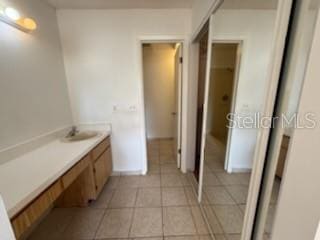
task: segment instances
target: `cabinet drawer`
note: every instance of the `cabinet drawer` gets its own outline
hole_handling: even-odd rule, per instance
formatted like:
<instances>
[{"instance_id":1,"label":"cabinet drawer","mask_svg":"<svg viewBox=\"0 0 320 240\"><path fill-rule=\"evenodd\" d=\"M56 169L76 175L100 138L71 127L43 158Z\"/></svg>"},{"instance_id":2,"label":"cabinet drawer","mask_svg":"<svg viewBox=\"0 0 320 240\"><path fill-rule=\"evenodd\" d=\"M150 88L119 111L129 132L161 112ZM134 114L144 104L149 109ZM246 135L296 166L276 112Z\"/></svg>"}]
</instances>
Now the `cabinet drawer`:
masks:
<instances>
[{"instance_id":1,"label":"cabinet drawer","mask_svg":"<svg viewBox=\"0 0 320 240\"><path fill-rule=\"evenodd\" d=\"M90 155L87 155L75 165L63 176L62 175L62 180L63 188L65 189L71 185L75 180L84 170L90 164L91 158L90 160Z\"/></svg>"},{"instance_id":2,"label":"cabinet drawer","mask_svg":"<svg viewBox=\"0 0 320 240\"><path fill-rule=\"evenodd\" d=\"M111 148L109 148L104 152L103 152L101 156L98 158L94 164L94 174L95 176L96 190L98 196L99 194L107 181L107 180L111 173L112 169L112 165Z\"/></svg>"},{"instance_id":3,"label":"cabinet drawer","mask_svg":"<svg viewBox=\"0 0 320 240\"><path fill-rule=\"evenodd\" d=\"M92 150L92 159L93 161L97 160L100 155L110 146L110 138L108 137L102 141L99 145Z\"/></svg>"},{"instance_id":4,"label":"cabinet drawer","mask_svg":"<svg viewBox=\"0 0 320 240\"><path fill-rule=\"evenodd\" d=\"M22 235L25 232L51 207L55 200L59 197L62 192L62 185L60 181L59 180L55 183L44 192L28 206L17 216L12 220L12 226L14 230L17 239L19 239Z\"/></svg>"}]
</instances>

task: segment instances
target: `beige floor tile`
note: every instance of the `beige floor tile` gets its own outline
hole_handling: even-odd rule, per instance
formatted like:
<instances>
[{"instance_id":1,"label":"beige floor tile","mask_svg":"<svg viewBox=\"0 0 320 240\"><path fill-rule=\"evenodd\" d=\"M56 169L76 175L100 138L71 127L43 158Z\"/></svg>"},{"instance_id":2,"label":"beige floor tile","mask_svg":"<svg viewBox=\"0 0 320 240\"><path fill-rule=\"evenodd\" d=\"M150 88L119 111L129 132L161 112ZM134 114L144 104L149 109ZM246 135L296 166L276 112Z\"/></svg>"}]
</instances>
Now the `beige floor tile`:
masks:
<instances>
[{"instance_id":1,"label":"beige floor tile","mask_svg":"<svg viewBox=\"0 0 320 240\"><path fill-rule=\"evenodd\" d=\"M229 234L227 235L226 236L226 240L241 240L241 234Z\"/></svg>"},{"instance_id":2,"label":"beige floor tile","mask_svg":"<svg viewBox=\"0 0 320 240\"><path fill-rule=\"evenodd\" d=\"M181 179L183 186L191 186L191 184L188 174L181 174Z\"/></svg>"},{"instance_id":3,"label":"beige floor tile","mask_svg":"<svg viewBox=\"0 0 320 240\"><path fill-rule=\"evenodd\" d=\"M185 192L189 205L198 205L198 201L193 189L192 189L191 185L190 187L185 187Z\"/></svg>"},{"instance_id":4,"label":"beige floor tile","mask_svg":"<svg viewBox=\"0 0 320 240\"><path fill-rule=\"evenodd\" d=\"M212 204L219 204L226 205L231 204L236 204L228 192L224 187L204 187L204 191L211 205Z\"/></svg>"},{"instance_id":5,"label":"beige floor tile","mask_svg":"<svg viewBox=\"0 0 320 240\"><path fill-rule=\"evenodd\" d=\"M210 203L206 194L205 193L205 192L202 193L201 204L204 205L210 205Z\"/></svg>"},{"instance_id":6,"label":"beige floor tile","mask_svg":"<svg viewBox=\"0 0 320 240\"><path fill-rule=\"evenodd\" d=\"M160 160L159 156L148 156L148 161L149 163L160 164Z\"/></svg>"},{"instance_id":7,"label":"beige floor tile","mask_svg":"<svg viewBox=\"0 0 320 240\"><path fill-rule=\"evenodd\" d=\"M215 240L227 240L224 234L215 234L217 235L213 235L215 236Z\"/></svg>"},{"instance_id":8,"label":"beige floor tile","mask_svg":"<svg viewBox=\"0 0 320 240\"><path fill-rule=\"evenodd\" d=\"M160 174L160 166L159 164L149 163L148 164L148 175Z\"/></svg>"},{"instance_id":9,"label":"beige floor tile","mask_svg":"<svg viewBox=\"0 0 320 240\"><path fill-rule=\"evenodd\" d=\"M155 145L149 145L147 149L147 155L150 156L159 156L159 146Z\"/></svg>"},{"instance_id":10,"label":"beige floor tile","mask_svg":"<svg viewBox=\"0 0 320 240\"><path fill-rule=\"evenodd\" d=\"M98 228L105 211L105 210L101 209L97 209L81 208L83 209L78 209L74 216L74 217L71 222L68 226L63 234L64 238L71 240L72 239L93 239Z\"/></svg>"},{"instance_id":11,"label":"beige floor tile","mask_svg":"<svg viewBox=\"0 0 320 240\"><path fill-rule=\"evenodd\" d=\"M161 189L159 188L142 188L138 190L138 192L136 204L137 207L160 207L161 205Z\"/></svg>"},{"instance_id":12,"label":"beige floor tile","mask_svg":"<svg viewBox=\"0 0 320 240\"><path fill-rule=\"evenodd\" d=\"M164 208L163 209L163 213L164 235L167 236L188 235L196 235L196 229L193 220L190 208L188 207L166 207Z\"/></svg>"},{"instance_id":13,"label":"beige floor tile","mask_svg":"<svg viewBox=\"0 0 320 240\"><path fill-rule=\"evenodd\" d=\"M164 174L179 173L181 173L179 169L178 169L176 164L175 163L171 163L169 164L162 164L161 167L161 173Z\"/></svg>"},{"instance_id":14,"label":"beige floor tile","mask_svg":"<svg viewBox=\"0 0 320 240\"><path fill-rule=\"evenodd\" d=\"M196 226L197 232L200 235L204 235L209 234L209 231L206 223L201 212L200 207L196 206L192 206L191 209L194 221Z\"/></svg>"},{"instance_id":15,"label":"beige floor tile","mask_svg":"<svg viewBox=\"0 0 320 240\"><path fill-rule=\"evenodd\" d=\"M227 173L223 172L225 173L216 173L216 175L221 183L224 185L232 185L236 184L235 185L239 184L240 180L239 175L234 173L231 174Z\"/></svg>"},{"instance_id":16,"label":"beige floor tile","mask_svg":"<svg viewBox=\"0 0 320 240\"><path fill-rule=\"evenodd\" d=\"M207 164L210 170L215 173L223 172L225 171L224 168L224 163L220 161L211 161L213 162L208 162Z\"/></svg>"},{"instance_id":17,"label":"beige floor tile","mask_svg":"<svg viewBox=\"0 0 320 240\"><path fill-rule=\"evenodd\" d=\"M161 177L161 186L164 187L182 187L183 185L180 174L162 174Z\"/></svg>"},{"instance_id":18,"label":"beige floor tile","mask_svg":"<svg viewBox=\"0 0 320 240\"><path fill-rule=\"evenodd\" d=\"M212 208L218 219L225 233L230 234L237 234L241 233L243 224L243 219L244 215L243 214L237 205L215 205L217 206L212 206Z\"/></svg>"},{"instance_id":19,"label":"beige floor tile","mask_svg":"<svg viewBox=\"0 0 320 240\"><path fill-rule=\"evenodd\" d=\"M172 155L160 155L160 164L169 164L167 163L171 164L176 162L174 156Z\"/></svg>"},{"instance_id":20,"label":"beige floor tile","mask_svg":"<svg viewBox=\"0 0 320 240\"><path fill-rule=\"evenodd\" d=\"M114 189L118 187L119 186L120 176L110 176L106 185L106 187L110 189Z\"/></svg>"},{"instance_id":21,"label":"beige floor tile","mask_svg":"<svg viewBox=\"0 0 320 240\"><path fill-rule=\"evenodd\" d=\"M114 193L112 198L109 204L109 207L112 208L130 207L134 207L135 206L137 191L137 189L123 188L124 189L117 189Z\"/></svg>"},{"instance_id":22,"label":"beige floor tile","mask_svg":"<svg viewBox=\"0 0 320 240\"><path fill-rule=\"evenodd\" d=\"M131 240L163 240L163 237L145 237L143 238L134 238ZM122 238L121 240L123 240Z\"/></svg>"},{"instance_id":23,"label":"beige floor tile","mask_svg":"<svg viewBox=\"0 0 320 240\"><path fill-rule=\"evenodd\" d=\"M206 162L204 165L203 171L205 175L206 174L208 173L209 174L213 173L207 164Z\"/></svg>"},{"instance_id":24,"label":"beige floor tile","mask_svg":"<svg viewBox=\"0 0 320 240\"><path fill-rule=\"evenodd\" d=\"M164 147L160 146L159 150L160 156L163 155L170 155L172 156L174 154L173 149L172 147Z\"/></svg>"},{"instance_id":25,"label":"beige floor tile","mask_svg":"<svg viewBox=\"0 0 320 240\"><path fill-rule=\"evenodd\" d=\"M65 230L67 226L71 223L72 219L76 213L76 209L70 209L56 208L45 218L30 236L27 240L54 240L61 239L63 235L62 234Z\"/></svg>"},{"instance_id":26,"label":"beige floor tile","mask_svg":"<svg viewBox=\"0 0 320 240\"><path fill-rule=\"evenodd\" d=\"M199 240L199 237L197 236L176 236L174 237L166 237L163 239L168 240Z\"/></svg>"},{"instance_id":27,"label":"beige floor tile","mask_svg":"<svg viewBox=\"0 0 320 240\"><path fill-rule=\"evenodd\" d=\"M125 209L108 209L103 219L97 232L96 238L98 239L111 238L128 238L131 224L133 215L133 209L127 208Z\"/></svg>"},{"instance_id":28,"label":"beige floor tile","mask_svg":"<svg viewBox=\"0 0 320 240\"><path fill-rule=\"evenodd\" d=\"M113 189L111 189L107 187L104 187L104 188L100 194L97 200L91 202L90 207L93 208L107 208L112 198L113 194L116 191Z\"/></svg>"},{"instance_id":29,"label":"beige floor tile","mask_svg":"<svg viewBox=\"0 0 320 240\"><path fill-rule=\"evenodd\" d=\"M134 212L134 215L131 229L130 233L130 237L152 237L161 236L163 235L162 222L162 209L160 208L136 208Z\"/></svg>"},{"instance_id":30,"label":"beige floor tile","mask_svg":"<svg viewBox=\"0 0 320 240\"><path fill-rule=\"evenodd\" d=\"M120 179L119 184L119 188L138 188L140 183L140 180L141 176L121 176Z\"/></svg>"},{"instance_id":31,"label":"beige floor tile","mask_svg":"<svg viewBox=\"0 0 320 240\"><path fill-rule=\"evenodd\" d=\"M207 219L210 225L211 229L214 234L223 234L223 231L221 226L214 212L210 206L209 205L205 205L207 206L204 206L204 211Z\"/></svg>"},{"instance_id":32,"label":"beige floor tile","mask_svg":"<svg viewBox=\"0 0 320 240\"><path fill-rule=\"evenodd\" d=\"M246 204L247 200L248 190L248 186L244 185L228 185L230 186L226 186L226 188L229 193L238 205L239 204Z\"/></svg>"},{"instance_id":33,"label":"beige floor tile","mask_svg":"<svg viewBox=\"0 0 320 240\"><path fill-rule=\"evenodd\" d=\"M142 176L140 178L140 182L139 187L160 187L160 175L156 174L152 175L150 175Z\"/></svg>"},{"instance_id":34,"label":"beige floor tile","mask_svg":"<svg viewBox=\"0 0 320 240\"><path fill-rule=\"evenodd\" d=\"M188 203L186 195L183 187L179 187L181 188L162 188L162 205L165 206L184 206L188 205Z\"/></svg>"},{"instance_id":35,"label":"beige floor tile","mask_svg":"<svg viewBox=\"0 0 320 240\"><path fill-rule=\"evenodd\" d=\"M246 208L246 204L242 204L238 205L241 210L243 213L244 214L245 214Z\"/></svg>"},{"instance_id":36,"label":"beige floor tile","mask_svg":"<svg viewBox=\"0 0 320 240\"><path fill-rule=\"evenodd\" d=\"M248 185L250 184L251 174L252 173L238 173L238 175L239 183L243 185Z\"/></svg>"},{"instance_id":37,"label":"beige floor tile","mask_svg":"<svg viewBox=\"0 0 320 240\"><path fill-rule=\"evenodd\" d=\"M213 240L211 236L212 235L200 235L199 238L199 240Z\"/></svg>"},{"instance_id":38,"label":"beige floor tile","mask_svg":"<svg viewBox=\"0 0 320 240\"><path fill-rule=\"evenodd\" d=\"M147 237L143 238L142 239L140 238L135 238L132 240L163 240L163 237Z\"/></svg>"},{"instance_id":39,"label":"beige floor tile","mask_svg":"<svg viewBox=\"0 0 320 240\"><path fill-rule=\"evenodd\" d=\"M213 173L205 173L203 177L203 185L206 186L217 186L222 185L220 181L218 180L217 176Z\"/></svg>"}]
</instances>

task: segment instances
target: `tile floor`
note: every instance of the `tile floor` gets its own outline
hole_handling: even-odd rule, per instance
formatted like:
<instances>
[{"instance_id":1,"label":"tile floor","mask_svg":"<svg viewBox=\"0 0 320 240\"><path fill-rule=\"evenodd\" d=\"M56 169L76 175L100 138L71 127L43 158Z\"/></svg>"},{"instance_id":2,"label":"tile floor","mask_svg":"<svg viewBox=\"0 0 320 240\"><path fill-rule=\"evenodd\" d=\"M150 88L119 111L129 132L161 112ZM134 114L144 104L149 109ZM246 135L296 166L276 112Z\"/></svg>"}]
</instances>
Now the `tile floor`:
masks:
<instances>
[{"instance_id":1,"label":"tile floor","mask_svg":"<svg viewBox=\"0 0 320 240\"><path fill-rule=\"evenodd\" d=\"M55 208L35 230L28 239L33 240L90 240L101 239L168 240L210 240L209 232L191 185L192 174L183 174L177 169L173 151L173 140L153 140L148 142L148 163L149 171L147 176L114 176L110 178L98 200L92 203L86 208ZM241 233L250 177L250 173L227 174L224 170L224 148L219 142L211 141L206 150L204 182L203 208L205 212L205 216L217 240L239 240ZM272 221L279 188L279 180L275 185L266 228L265 240L267 239L271 230Z\"/></svg>"},{"instance_id":2,"label":"tile floor","mask_svg":"<svg viewBox=\"0 0 320 240\"><path fill-rule=\"evenodd\" d=\"M145 176L114 176L110 178L98 200L94 202L87 208L71 208L65 209L57 208L53 210L35 230L28 240L82 240L105 239L138 239L142 238L146 240L151 239L181 240L185 239L189 240L203 240L210 239L208 229L200 210L190 182L190 175L184 175L177 169L173 154L173 142L170 140L156 140L148 142L149 174Z\"/></svg>"},{"instance_id":3,"label":"tile floor","mask_svg":"<svg viewBox=\"0 0 320 240\"><path fill-rule=\"evenodd\" d=\"M241 235L245 210L251 173L235 173L229 174L224 170L225 146L217 140L212 137L208 137L207 141L205 157L203 188L203 202L202 202L206 217L217 240L229 240L240 239ZM278 179L275 184L266 229L265 239L268 239L270 234L275 205L279 190L280 183Z\"/></svg>"}]
</instances>

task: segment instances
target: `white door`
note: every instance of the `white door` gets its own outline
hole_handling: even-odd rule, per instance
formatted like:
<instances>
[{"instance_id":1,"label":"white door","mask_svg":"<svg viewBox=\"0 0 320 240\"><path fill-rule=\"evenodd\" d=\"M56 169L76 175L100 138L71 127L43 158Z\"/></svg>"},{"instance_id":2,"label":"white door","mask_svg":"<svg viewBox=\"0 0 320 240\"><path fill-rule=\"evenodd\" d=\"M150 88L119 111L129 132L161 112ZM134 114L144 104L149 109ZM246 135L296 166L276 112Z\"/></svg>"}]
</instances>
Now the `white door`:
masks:
<instances>
[{"instance_id":1,"label":"white door","mask_svg":"<svg viewBox=\"0 0 320 240\"><path fill-rule=\"evenodd\" d=\"M182 47L180 43L178 43L177 45L176 43L175 64L175 102L173 112L172 112L174 128L174 135L173 139L174 149L174 155L176 156L177 160L177 167L181 169L181 99L182 73Z\"/></svg>"}]
</instances>

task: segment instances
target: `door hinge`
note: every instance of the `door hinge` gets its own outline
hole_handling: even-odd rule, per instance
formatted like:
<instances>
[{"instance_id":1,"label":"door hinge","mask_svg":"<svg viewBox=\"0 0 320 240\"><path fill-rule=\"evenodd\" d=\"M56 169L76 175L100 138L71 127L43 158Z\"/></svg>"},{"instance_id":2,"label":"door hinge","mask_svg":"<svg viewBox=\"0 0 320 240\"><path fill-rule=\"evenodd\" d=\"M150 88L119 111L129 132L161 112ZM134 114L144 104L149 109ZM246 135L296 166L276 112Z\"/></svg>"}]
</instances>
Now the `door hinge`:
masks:
<instances>
[{"instance_id":1,"label":"door hinge","mask_svg":"<svg viewBox=\"0 0 320 240\"><path fill-rule=\"evenodd\" d=\"M181 149L178 149L178 154L181 154Z\"/></svg>"},{"instance_id":2,"label":"door hinge","mask_svg":"<svg viewBox=\"0 0 320 240\"><path fill-rule=\"evenodd\" d=\"M182 65L183 61L183 57L180 57L180 62Z\"/></svg>"}]
</instances>

